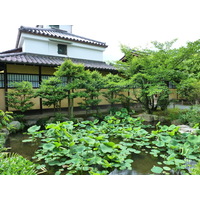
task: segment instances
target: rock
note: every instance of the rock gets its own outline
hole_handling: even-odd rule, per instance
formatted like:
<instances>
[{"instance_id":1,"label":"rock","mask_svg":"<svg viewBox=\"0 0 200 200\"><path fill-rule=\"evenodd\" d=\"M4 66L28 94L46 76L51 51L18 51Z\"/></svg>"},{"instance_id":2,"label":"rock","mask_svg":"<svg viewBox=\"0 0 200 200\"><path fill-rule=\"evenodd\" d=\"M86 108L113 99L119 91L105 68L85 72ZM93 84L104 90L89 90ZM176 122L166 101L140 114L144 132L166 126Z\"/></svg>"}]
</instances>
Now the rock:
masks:
<instances>
[{"instance_id":1,"label":"rock","mask_svg":"<svg viewBox=\"0 0 200 200\"><path fill-rule=\"evenodd\" d=\"M1 130L0 128L0 134L7 137L10 133L6 128L2 128Z\"/></svg>"},{"instance_id":2,"label":"rock","mask_svg":"<svg viewBox=\"0 0 200 200\"><path fill-rule=\"evenodd\" d=\"M64 123L66 121L70 121L69 118L65 117L63 117L62 120Z\"/></svg>"},{"instance_id":3,"label":"rock","mask_svg":"<svg viewBox=\"0 0 200 200\"><path fill-rule=\"evenodd\" d=\"M25 125L29 127L35 125L36 125L37 121L38 120L32 119L30 119L26 121Z\"/></svg>"},{"instance_id":4,"label":"rock","mask_svg":"<svg viewBox=\"0 0 200 200\"><path fill-rule=\"evenodd\" d=\"M0 146L4 146L5 143L8 137L8 136L10 133L6 128L2 128L1 130L0 128Z\"/></svg>"},{"instance_id":5,"label":"rock","mask_svg":"<svg viewBox=\"0 0 200 200\"><path fill-rule=\"evenodd\" d=\"M163 116L158 116L158 121L163 122L167 121L165 120L167 119Z\"/></svg>"},{"instance_id":6,"label":"rock","mask_svg":"<svg viewBox=\"0 0 200 200\"><path fill-rule=\"evenodd\" d=\"M91 116L86 119L86 120L90 121L94 121L96 118L92 116Z\"/></svg>"},{"instance_id":7,"label":"rock","mask_svg":"<svg viewBox=\"0 0 200 200\"><path fill-rule=\"evenodd\" d=\"M68 121L70 120L66 117L63 117L59 119L61 120L57 119L55 118L57 117L50 117L48 121L46 122L49 123L54 123L57 121L55 120L62 122Z\"/></svg>"},{"instance_id":8,"label":"rock","mask_svg":"<svg viewBox=\"0 0 200 200\"><path fill-rule=\"evenodd\" d=\"M139 114L138 117L139 117L145 121L149 122L153 122L154 120L154 115L143 113L141 114Z\"/></svg>"},{"instance_id":9,"label":"rock","mask_svg":"<svg viewBox=\"0 0 200 200\"><path fill-rule=\"evenodd\" d=\"M18 121L11 121L13 122L9 123L9 127L10 126L12 130L17 131L22 129L22 124Z\"/></svg>"},{"instance_id":10,"label":"rock","mask_svg":"<svg viewBox=\"0 0 200 200\"><path fill-rule=\"evenodd\" d=\"M189 127L191 126L183 125L177 125L180 127L179 132L182 133L193 133L197 130L196 129Z\"/></svg>"},{"instance_id":11,"label":"rock","mask_svg":"<svg viewBox=\"0 0 200 200\"><path fill-rule=\"evenodd\" d=\"M178 119L174 120L170 123L176 125L180 125L181 123L182 122Z\"/></svg>"},{"instance_id":12,"label":"rock","mask_svg":"<svg viewBox=\"0 0 200 200\"><path fill-rule=\"evenodd\" d=\"M84 121L84 118L80 117L75 119L76 122L80 122Z\"/></svg>"}]
</instances>

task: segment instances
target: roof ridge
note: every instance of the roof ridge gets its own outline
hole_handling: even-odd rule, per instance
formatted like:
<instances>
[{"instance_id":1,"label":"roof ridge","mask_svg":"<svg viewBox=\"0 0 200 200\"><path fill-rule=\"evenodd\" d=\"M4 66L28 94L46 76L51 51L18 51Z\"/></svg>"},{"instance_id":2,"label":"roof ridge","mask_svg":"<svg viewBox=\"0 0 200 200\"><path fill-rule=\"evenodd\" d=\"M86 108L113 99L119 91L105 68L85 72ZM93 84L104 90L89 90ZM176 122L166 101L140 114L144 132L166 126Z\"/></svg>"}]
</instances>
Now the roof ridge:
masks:
<instances>
[{"instance_id":1,"label":"roof ridge","mask_svg":"<svg viewBox=\"0 0 200 200\"><path fill-rule=\"evenodd\" d=\"M70 37L71 36L76 38L62 38L64 39L73 40L86 43L93 43L95 45L107 47L106 43L104 42L103 42L96 40L81 36L71 33L70 33L67 31L59 29L53 28L54 29L50 28L45 28L35 27L31 27L22 26L18 29L20 30L18 31L31 32L34 34L39 34L44 35L41 33L35 33L31 31L37 31L35 30L42 31L47 31L55 33L60 33ZM49 36L50 37L52 37L50 33ZM85 40L86 41L81 41L81 40ZM57 35L56 37L58 37Z\"/></svg>"},{"instance_id":2,"label":"roof ridge","mask_svg":"<svg viewBox=\"0 0 200 200\"><path fill-rule=\"evenodd\" d=\"M25 52L14 52L12 53L4 53L0 54L0 57L6 56L10 56L21 55L25 54Z\"/></svg>"}]
</instances>

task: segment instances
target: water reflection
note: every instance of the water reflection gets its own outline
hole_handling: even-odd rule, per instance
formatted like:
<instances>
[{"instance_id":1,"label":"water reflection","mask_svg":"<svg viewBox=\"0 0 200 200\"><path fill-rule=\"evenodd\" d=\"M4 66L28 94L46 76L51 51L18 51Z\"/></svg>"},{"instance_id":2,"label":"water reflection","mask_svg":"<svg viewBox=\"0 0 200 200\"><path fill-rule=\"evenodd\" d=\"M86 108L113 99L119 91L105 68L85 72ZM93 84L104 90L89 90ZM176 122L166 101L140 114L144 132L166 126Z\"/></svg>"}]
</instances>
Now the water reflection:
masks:
<instances>
[{"instance_id":1,"label":"water reflection","mask_svg":"<svg viewBox=\"0 0 200 200\"><path fill-rule=\"evenodd\" d=\"M157 165L157 162L161 161L160 159L156 158L149 154L142 152L144 153L138 154L132 154L132 159L135 161L132 164L132 170L118 170L116 169L109 174L110 175L145 175L152 174L151 169L154 165Z\"/></svg>"},{"instance_id":2,"label":"water reflection","mask_svg":"<svg viewBox=\"0 0 200 200\"><path fill-rule=\"evenodd\" d=\"M36 143L25 143L21 142L25 139L28 139L29 136L27 135L23 135L22 133L19 133L15 134L11 134L7 140L6 143L6 147L11 149L10 150L10 152L14 152L19 154L24 157L30 160L32 160L33 155L34 157L34 152L37 150L38 146L38 144Z\"/></svg>"}]
</instances>

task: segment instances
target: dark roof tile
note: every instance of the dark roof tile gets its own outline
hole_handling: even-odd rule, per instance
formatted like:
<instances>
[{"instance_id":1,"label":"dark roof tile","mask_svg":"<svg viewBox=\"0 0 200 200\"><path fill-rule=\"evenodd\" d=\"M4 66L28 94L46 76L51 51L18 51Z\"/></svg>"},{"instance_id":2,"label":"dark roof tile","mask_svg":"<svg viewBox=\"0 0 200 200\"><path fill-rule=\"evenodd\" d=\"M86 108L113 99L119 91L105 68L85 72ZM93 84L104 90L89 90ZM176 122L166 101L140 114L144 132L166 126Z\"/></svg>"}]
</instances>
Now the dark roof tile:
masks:
<instances>
[{"instance_id":1,"label":"dark roof tile","mask_svg":"<svg viewBox=\"0 0 200 200\"><path fill-rule=\"evenodd\" d=\"M58 66L62 64L67 57L50 56L35 54L27 53L19 52L21 53L16 53L0 54L0 62L7 63L26 64L40 65L47 66ZM70 59L75 63L80 63L84 64L85 67L91 69L103 70L112 71L116 71L118 70L114 67L105 63L105 62L89 60L72 58L68 58Z\"/></svg>"},{"instance_id":2,"label":"dark roof tile","mask_svg":"<svg viewBox=\"0 0 200 200\"><path fill-rule=\"evenodd\" d=\"M38 35L42 35L50 37L58 38L66 40L79 42L84 43L90 44L98 46L107 47L106 43L95 40L94 40L84 37L73 34L63 30L57 29L47 29L35 27L27 27L21 26L19 29L20 32L34 34ZM19 38L18 39L19 41ZM18 41L17 42L18 44Z\"/></svg>"}]
</instances>

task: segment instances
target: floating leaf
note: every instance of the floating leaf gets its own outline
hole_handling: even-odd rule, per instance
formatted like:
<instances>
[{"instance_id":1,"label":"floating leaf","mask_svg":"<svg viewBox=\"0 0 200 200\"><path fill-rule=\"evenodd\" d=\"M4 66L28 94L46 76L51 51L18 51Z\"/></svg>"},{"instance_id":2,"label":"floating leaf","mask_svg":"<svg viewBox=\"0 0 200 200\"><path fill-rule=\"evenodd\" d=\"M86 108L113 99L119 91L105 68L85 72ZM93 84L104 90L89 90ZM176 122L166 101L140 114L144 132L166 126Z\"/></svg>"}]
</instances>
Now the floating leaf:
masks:
<instances>
[{"instance_id":1,"label":"floating leaf","mask_svg":"<svg viewBox=\"0 0 200 200\"><path fill-rule=\"evenodd\" d=\"M163 170L161 167L153 166L154 167L150 170L154 173L160 174Z\"/></svg>"},{"instance_id":2,"label":"floating leaf","mask_svg":"<svg viewBox=\"0 0 200 200\"><path fill-rule=\"evenodd\" d=\"M104 142L104 144L110 147L114 148L116 145L114 142Z\"/></svg>"},{"instance_id":3,"label":"floating leaf","mask_svg":"<svg viewBox=\"0 0 200 200\"><path fill-rule=\"evenodd\" d=\"M31 127L28 129L28 132L31 133L38 131L40 128L40 126L35 125Z\"/></svg>"},{"instance_id":4,"label":"floating leaf","mask_svg":"<svg viewBox=\"0 0 200 200\"><path fill-rule=\"evenodd\" d=\"M54 144L50 143L45 143L44 145L43 143L43 147L42 145L43 149L47 150L51 150L56 146Z\"/></svg>"},{"instance_id":5,"label":"floating leaf","mask_svg":"<svg viewBox=\"0 0 200 200\"><path fill-rule=\"evenodd\" d=\"M172 169L170 167L164 166L163 169L167 171L170 171Z\"/></svg>"},{"instance_id":6,"label":"floating leaf","mask_svg":"<svg viewBox=\"0 0 200 200\"><path fill-rule=\"evenodd\" d=\"M101 144L100 147L103 153L109 153L113 152L113 148L107 146L103 144Z\"/></svg>"},{"instance_id":7,"label":"floating leaf","mask_svg":"<svg viewBox=\"0 0 200 200\"><path fill-rule=\"evenodd\" d=\"M25 142L33 142L34 141L33 137L32 139L26 139L21 142L27 143Z\"/></svg>"}]
</instances>

